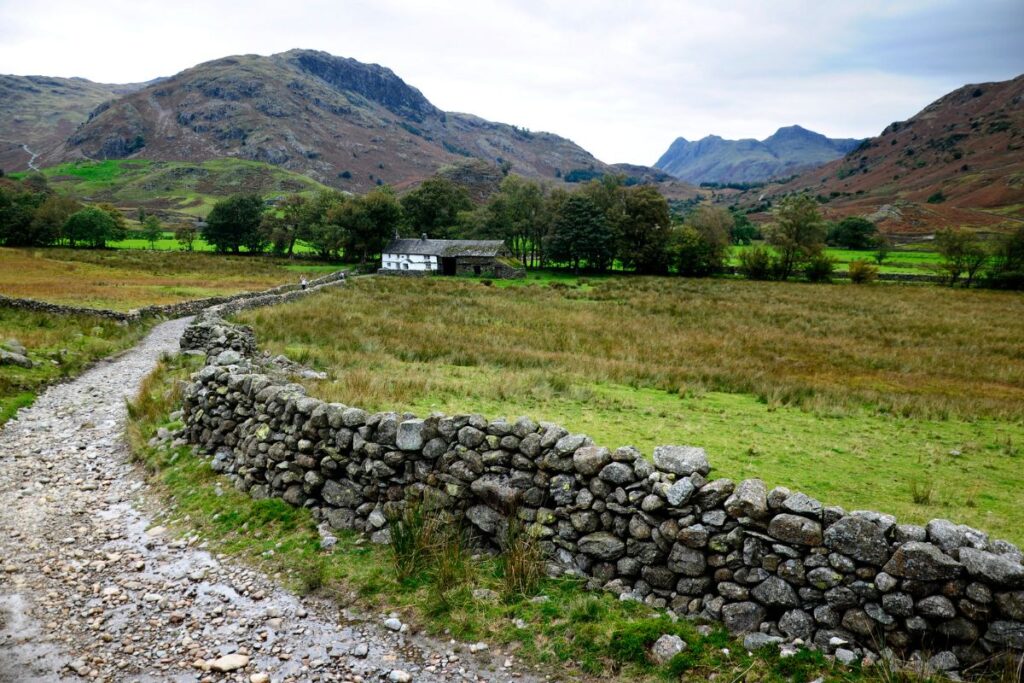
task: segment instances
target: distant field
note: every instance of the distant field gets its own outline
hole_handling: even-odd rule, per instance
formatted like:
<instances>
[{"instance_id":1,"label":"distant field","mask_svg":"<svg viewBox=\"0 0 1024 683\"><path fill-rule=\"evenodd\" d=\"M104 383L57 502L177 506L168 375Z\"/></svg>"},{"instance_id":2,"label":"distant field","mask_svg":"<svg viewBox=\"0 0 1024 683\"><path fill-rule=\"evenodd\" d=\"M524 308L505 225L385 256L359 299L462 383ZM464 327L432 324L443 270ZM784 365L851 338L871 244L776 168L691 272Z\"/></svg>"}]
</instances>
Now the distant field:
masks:
<instances>
[{"instance_id":1,"label":"distant field","mask_svg":"<svg viewBox=\"0 0 1024 683\"><path fill-rule=\"evenodd\" d=\"M938 274L942 259L938 252L920 248L891 250L879 268L879 273L924 274L934 275ZM841 273L847 270L850 262L856 260L862 260L877 266L874 250L853 250L829 248L825 252L836 261L836 270ZM755 246L733 246L729 264L736 266L740 263L739 256L742 251L755 248Z\"/></svg>"},{"instance_id":2,"label":"distant field","mask_svg":"<svg viewBox=\"0 0 1024 683\"><path fill-rule=\"evenodd\" d=\"M113 249L163 251L182 251L186 248L176 239L172 231L164 231L162 238L152 243L140 236L140 232L136 229L130 229L128 237L122 240L108 242L107 247ZM216 248L201 238L197 238L193 243L192 250L196 252L214 252ZM295 244L294 253L302 255L315 255L315 250L300 241ZM243 246L242 253L248 253Z\"/></svg>"},{"instance_id":3,"label":"distant field","mask_svg":"<svg viewBox=\"0 0 1024 683\"><path fill-rule=\"evenodd\" d=\"M633 443L649 454L656 444L682 443L706 446L719 476L764 478L770 485L783 484L852 509L871 507L891 512L910 522L945 516L1024 542L1019 496L1024 447L1024 301L1016 294L924 287L829 285L664 278L605 278L575 288L573 281L499 288L474 281L375 279L289 305L245 313L239 318L255 326L262 346L329 372L329 380L308 384L316 396L374 410L525 415L558 422L611 447Z\"/></svg>"},{"instance_id":4,"label":"distant field","mask_svg":"<svg viewBox=\"0 0 1024 683\"><path fill-rule=\"evenodd\" d=\"M216 201L232 194L245 192L269 196L291 193L313 192L327 188L309 177L267 164L248 160L226 158L201 162L173 162L138 160L117 160L72 162L42 169L53 188L77 198L87 198L91 201L107 201L119 206L144 207L151 211L164 212L186 216L206 216Z\"/></svg>"},{"instance_id":5,"label":"distant field","mask_svg":"<svg viewBox=\"0 0 1024 683\"><path fill-rule=\"evenodd\" d=\"M312 261L298 263L264 257L232 256L197 253L162 253L147 251L50 249L0 249L0 295L38 299L56 303L119 310L127 310L147 305L175 303L186 300L264 289L298 280L300 272L332 271L337 267Z\"/></svg>"}]
</instances>

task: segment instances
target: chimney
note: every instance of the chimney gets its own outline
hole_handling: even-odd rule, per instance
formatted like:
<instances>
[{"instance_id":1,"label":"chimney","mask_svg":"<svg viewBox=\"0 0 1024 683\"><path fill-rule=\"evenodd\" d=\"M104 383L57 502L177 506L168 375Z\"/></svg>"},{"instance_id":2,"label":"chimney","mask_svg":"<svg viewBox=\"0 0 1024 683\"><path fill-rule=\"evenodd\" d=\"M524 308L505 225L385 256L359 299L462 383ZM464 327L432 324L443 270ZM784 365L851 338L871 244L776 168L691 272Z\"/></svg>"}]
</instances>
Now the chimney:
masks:
<instances>
[{"instance_id":1,"label":"chimney","mask_svg":"<svg viewBox=\"0 0 1024 683\"><path fill-rule=\"evenodd\" d=\"M421 236L421 240L425 242L426 240L427 242L427 235L426 233L422 233Z\"/></svg>"}]
</instances>

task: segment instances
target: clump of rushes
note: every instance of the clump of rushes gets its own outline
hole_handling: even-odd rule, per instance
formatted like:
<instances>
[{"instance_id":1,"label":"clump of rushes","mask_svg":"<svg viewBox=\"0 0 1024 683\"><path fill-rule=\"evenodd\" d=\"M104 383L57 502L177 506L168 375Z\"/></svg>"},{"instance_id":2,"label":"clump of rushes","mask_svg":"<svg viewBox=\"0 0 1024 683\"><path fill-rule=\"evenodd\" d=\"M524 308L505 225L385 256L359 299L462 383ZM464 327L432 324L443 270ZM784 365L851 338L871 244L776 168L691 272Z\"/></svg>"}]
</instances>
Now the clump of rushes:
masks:
<instances>
[{"instance_id":1,"label":"clump of rushes","mask_svg":"<svg viewBox=\"0 0 1024 683\"><path fill-rule=\"evenodd\" d=\"M504 533L501 539L501 553L499 561L502 583L502 592L505 600L510 601L535 594L539 584L544 575L544 557L538 540L523 523L518 514L518 505L512 505L508 511Z\"/></svg>"}]
</instances>

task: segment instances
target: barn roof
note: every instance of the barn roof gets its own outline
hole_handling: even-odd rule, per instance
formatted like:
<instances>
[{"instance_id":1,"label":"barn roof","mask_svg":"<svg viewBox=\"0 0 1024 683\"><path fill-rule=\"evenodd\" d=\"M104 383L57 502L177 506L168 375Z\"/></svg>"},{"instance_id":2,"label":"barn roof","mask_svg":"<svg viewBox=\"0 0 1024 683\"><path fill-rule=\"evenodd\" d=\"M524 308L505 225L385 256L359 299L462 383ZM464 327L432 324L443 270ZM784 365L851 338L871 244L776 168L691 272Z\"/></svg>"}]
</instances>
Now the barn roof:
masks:
<instances>
[{"instance_id":1,"label":"barn roof","mask_svg":"<svg viewBox=\"0 0 1024 683\"><path fill-rule=\"evenodd\" d=\"M466 256L489 257L498 256L504 248L504 242L500 240L442 240L422 238L418 239L394 239L384 249L384 253L439 256L444 257Z\"/></svg>"}]
</instances>

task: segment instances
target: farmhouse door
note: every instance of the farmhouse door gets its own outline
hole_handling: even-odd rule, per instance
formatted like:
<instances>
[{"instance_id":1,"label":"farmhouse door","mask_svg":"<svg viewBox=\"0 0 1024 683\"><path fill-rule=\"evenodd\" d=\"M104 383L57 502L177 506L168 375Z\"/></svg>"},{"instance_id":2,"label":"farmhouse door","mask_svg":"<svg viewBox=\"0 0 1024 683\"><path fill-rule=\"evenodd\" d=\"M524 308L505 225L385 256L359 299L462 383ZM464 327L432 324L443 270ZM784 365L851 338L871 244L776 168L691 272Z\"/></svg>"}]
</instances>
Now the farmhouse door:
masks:
<instances>
[{"instance_id":1,"label":"farmhouse door","mask_svg":"<svg viewBox=\"0 0 1024 683\"><path fill-rule=\"evenodd\" d=\"M441 257L441 271L442 275L448 275L452 276L456 275L457 270L456 265L456 257Z\"/></svg>"}]
</instances>

